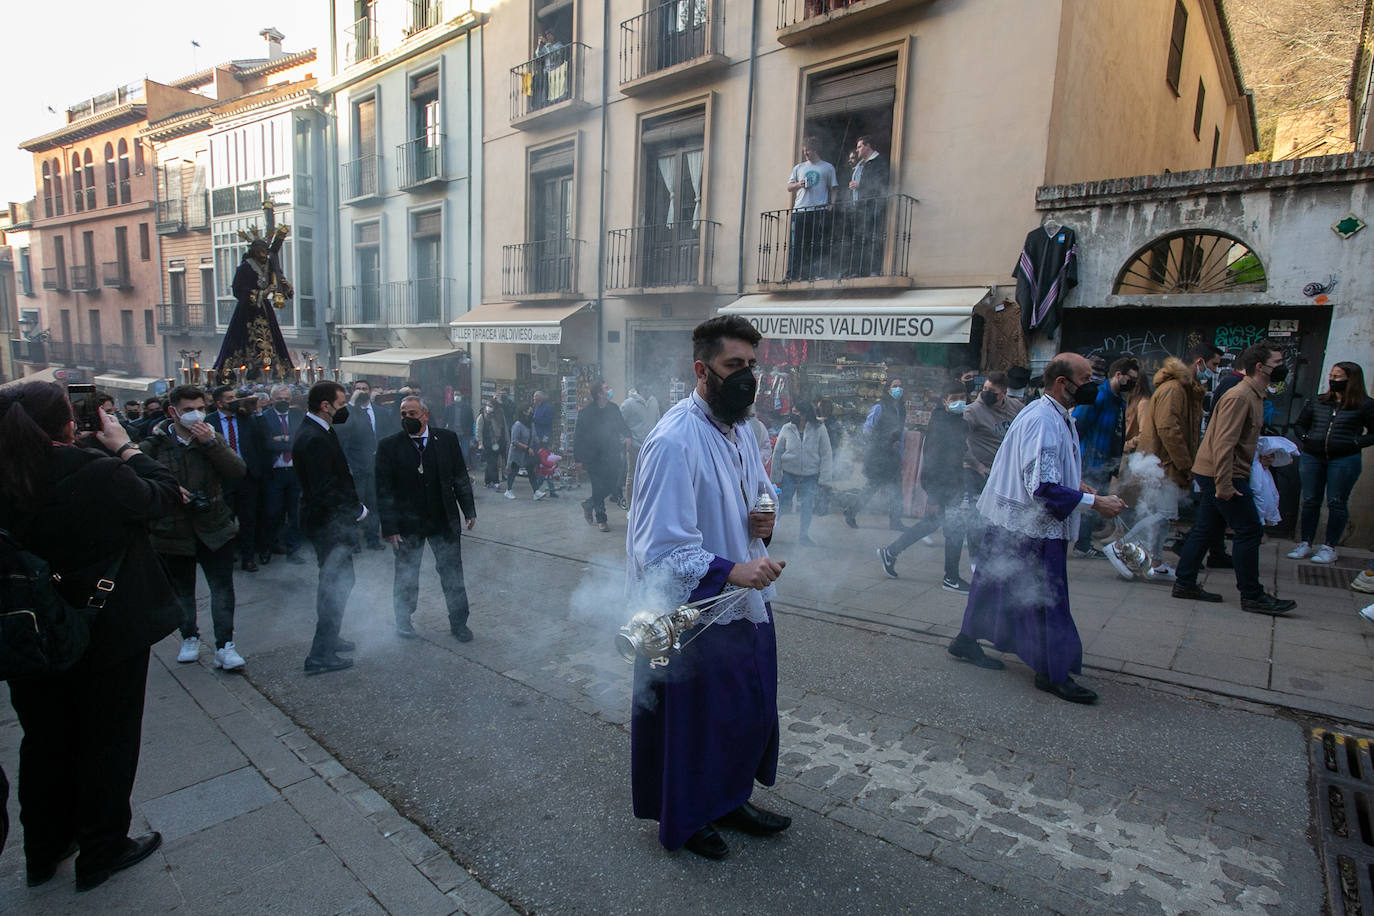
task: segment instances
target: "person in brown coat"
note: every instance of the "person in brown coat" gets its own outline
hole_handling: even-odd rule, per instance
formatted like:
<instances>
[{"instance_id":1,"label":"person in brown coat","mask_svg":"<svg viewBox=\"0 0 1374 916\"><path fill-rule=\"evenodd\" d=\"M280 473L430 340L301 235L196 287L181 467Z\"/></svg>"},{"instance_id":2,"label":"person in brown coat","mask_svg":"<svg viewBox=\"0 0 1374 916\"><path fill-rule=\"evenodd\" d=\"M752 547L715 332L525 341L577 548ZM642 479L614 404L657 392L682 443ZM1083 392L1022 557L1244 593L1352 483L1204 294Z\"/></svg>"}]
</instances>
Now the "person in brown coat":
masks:
<instances>
[{"instance_id":1,"label":"person in brown coat","mask_svg":"<svg viewBox=\"0 0 1374 916\"><path fill-rule=\"evenodd\" d=\"M1186 491L1191 485L1191 469L1200 441L1204 390L1199 380L1201 359L1194 359L1189 365L1174 357L1168 357L1153 378L1155 390L1141 416L1137 449L1143 453L1157 455L1167 477Z\"/></svg>"}]
</instances>

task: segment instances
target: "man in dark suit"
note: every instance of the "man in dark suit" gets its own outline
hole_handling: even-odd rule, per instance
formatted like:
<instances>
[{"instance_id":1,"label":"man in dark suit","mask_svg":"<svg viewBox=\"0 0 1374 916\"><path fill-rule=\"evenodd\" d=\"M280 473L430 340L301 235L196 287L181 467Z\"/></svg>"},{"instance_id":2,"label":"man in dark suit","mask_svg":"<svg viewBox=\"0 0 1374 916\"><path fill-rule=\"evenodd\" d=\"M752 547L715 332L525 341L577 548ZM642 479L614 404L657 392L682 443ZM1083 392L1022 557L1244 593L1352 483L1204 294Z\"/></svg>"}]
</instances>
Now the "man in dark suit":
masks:
<instances>
[{"instance_id":1,"label":"man in dark suit","mask_svg":"<svg viewBox=\"0 0 1374 916\"><path fill-rule=\"evenodd\" d=\"M357 525L368 513L358 498L354 482L334 427L349 419L346 389L336 381L321 381L312 386L307 396L308 411L291 445L294 471L301 486L301 526L315 550L319 572L317 591L317 624L312 646L303 666L307 676L351 667L352 659L338 655L356 648L352 642L340 638L339 632L344 611L355 580L352 555Z\"/></svg>"},{"instance_id":2,"label":"man in dark suit","mask_svg":"<svg viewBox=\"0 0 1374 916\"><path fill-rule=\"evenodd\" d=\"M270 563L273 554L285 554L288 562L297 563L305 562L297 554L302 541L299 520L301 485L293 467L292 441L304 418L303 411L290 406L291 389L285 386L276 386L271 393L271 404L258 419L267 452L262 509L263 524L260 528L257 543L260 563Z\"/></svg>"},{"instance_id":3,"label":"man in dark suit","mask_svg":"<svg viewBox=\"0 0 1374 916\"><path fill-rule=\"evenodd\" d=\"M376 485L383 538L395 547L394 609L397 632L403 638L417 637L410 620L417 604L420 561L426 541L431 547L445 597L451 632L462 643L474 638L468 626L469 604L463 577L460 536L464 517L468 531L473 529L476 519L472 488L456 432L429 426L430 410L419 397L406 397L401 404L402 431L379 442L376 464Z\"/></svg>"},{"instance_id":4,"label":"man in dark suit","mask_svg":"<svg viewBox=\"0 0 1374 916\"><path fill-rule=\"evenodd\" d=\"M215 409L207 415L205 422L221 434L228 445L245 463L247 470L244 477L226 484L224 496L239 522L237 542L242 570L255 573L259 568L254 557L258 536L258 509L261 499L264 476L268 468L267 453L261 425L257 422L252 409L247 406L252 398L238 402L234 389L228 385L215 388L212 394Z\"/></svg>"},{"instance_id":5,"label":"man in dark suit","mask_svg":"<svg viewBox=\"0 0 1374 916\"><path fill-rule=\"evenodd\" d=\"M371 401L371 387L368 381L362 379L354 381L349 412L352 422L343 425L336 431L342 446L360 498L369 511L367 516L360 524L360 530L367 547L376 550L384 550L378 534L377 505L375 482L375 460L380 429L378 423L381 418Z\"/></svg>"},{"instance_id":6,"label":"man in dark suit","mask_svg":"<svg viewBox=\"0 0 1374 916\"><path fill-rule=\"evenodd\" d=\"M884 254L886 238L886 209L891 175L888 161L877 151L869 134L857 138L855 154L856 161L849 186L852 200L853 238L854 254L845 272L856 276L879 275L884 268Z\"/></svg>"}]
</instances>

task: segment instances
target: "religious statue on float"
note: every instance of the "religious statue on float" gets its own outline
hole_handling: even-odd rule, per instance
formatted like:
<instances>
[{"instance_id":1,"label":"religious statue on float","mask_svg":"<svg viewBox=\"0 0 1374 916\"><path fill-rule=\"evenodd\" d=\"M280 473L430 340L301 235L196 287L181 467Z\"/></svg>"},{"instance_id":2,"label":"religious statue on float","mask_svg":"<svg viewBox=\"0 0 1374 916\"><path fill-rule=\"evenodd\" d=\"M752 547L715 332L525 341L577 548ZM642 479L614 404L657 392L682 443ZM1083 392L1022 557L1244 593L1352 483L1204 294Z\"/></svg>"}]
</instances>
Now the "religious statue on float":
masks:
<instances>
[{"instance_id":1,"label":"religious statue on float","mask_svg":"<svg viewBox=\"0 0 1374 916\"><path fill-rule=\"evenodd\" d=\"M293 365L275 313L294 297L294 289L284 274L280 251L289 230L288 225L276 225L272 201L266 200L263 205L267 232L259 234L256 225L239 231L239 235L249 246L234 275L232 289L236 305L214 368L221 381L251 382L286 381L293 377Z\"/></svg>"}]
</instances>

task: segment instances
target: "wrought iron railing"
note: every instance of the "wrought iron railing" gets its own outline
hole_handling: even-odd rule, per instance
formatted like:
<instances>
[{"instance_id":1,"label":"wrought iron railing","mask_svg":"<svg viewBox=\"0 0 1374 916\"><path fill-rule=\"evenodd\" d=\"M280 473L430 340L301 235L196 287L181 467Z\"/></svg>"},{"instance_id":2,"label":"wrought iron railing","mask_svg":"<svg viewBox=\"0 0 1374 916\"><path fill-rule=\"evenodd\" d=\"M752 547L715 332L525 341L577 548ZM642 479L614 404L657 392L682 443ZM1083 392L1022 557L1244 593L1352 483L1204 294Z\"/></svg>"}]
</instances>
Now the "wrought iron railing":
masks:
<instances>
[{"instance_id":1,"label":"wrought iron railing","mask_svg":"<svg viewBox=\"0 0 1374 916\"><path fill-rule=\"evenodd\" d=\"M510 116L513 121L535 114L544 109L581 98L583 63L586 47L583 43L572 43L544 53L510 70Z\"/></svg>"},{"instance_id":2,"label":"wrought iron railing","mask_svg":"<svg viewBox=\"0 0 1374 916\"><path fill-rule=\"evenodd\" d=\"M445 135L441 133L430 133L397 146L398 161L397 166L399 188L409 188L446 178L444 157Z\"/></svg>"},{"instance_id":3,"label":"wrought iron railing","mask_svg":"<svg viewBox=\"0 0 1374 916\"><path fill-rule=\"evenodd\" d=\"M156 230L159 234L174 234L184 231L186 227L185 206L183 199L178 198L157 201Z\"/></svg>"},{"instance_id":4,"label":"wrought iron railing","mask_svg":"<svg viewBox=\"0 0 1374 916\"><path fill-rule=\"evenodd\" d=\"M626 83L689 61L720 53L722 46L722 19L712 15L714 0L670 0L620 23L620 83Z\"/></svg>"},{"instance_id":5,"label":"wrought iron railing","mask_svg":"<svg viewBox=\"0 0 1374 916\"><path fill-rule=\"evenodd\" d=\"M42 267L42 289L63 292L68 291L66 270L55 267Z\"/></svg>"},{"instance_id":6,"label":"wrought iron railing","mask_svg":"<svg viewBox=\"0 0 1374 916\"><path fill-rule=\"evenodd\" d=\"M50 363L57 363L65 365L70 365L76 363L74 345L70 341L50 339L44 342L44 346L46 361Z\"/></svg>"},{"instance_id":7,"label":"wrought iron railing","mask_svg":"<svg viewBox=\"0 0 1374 916\"><path fill-rule=\"evenodd\" d=\"M609 231L607 237L607 287L613 289L655 288L710 285L713 267L715 235L720 224L712 221L684 221L672 226L645 226Z\"/></svg>"},{"instance_id":8,"label":"wrought iron railing","mask_svg":"<svg viewBox=\"0 0 1374 916\"><path fill-rule=\"evenodd\" d=\"M103 360L102 345L98 343L85 344L81 343L72 344L73 352L73 360L77 365L95 368L103 368Z\"/></svg>"},{"instance_id":9,"label":"wrought iron railing","mask_svg":"<svg viewBox=\"0 0 1374 916\"><path fill-rule=\"evenodd\" d=\"M72 265L70 269L71 283L71 290L79 292L92 292L99 288L96 278L94 265Z\"/></svg>"},{"instance_id":10,"label":"wrought iron railing","mask_svg":"<svg viewBox=\"0 0 1374 916\"><path fill-rule=\"evenodd\" d=\"M129 265L123 260L102 262L102 282L105 287L124 289L132 288Z\"/></svg>"},{"instance_id":11,"label":"wrought iron railing","mask_svg":"<svg viewBox=\"0 0 1374 916\"><path fill-rule=\"evenodd\" d=\"M185 199L185 216L187 227L193 230L207 229L210 225L208 199L208 192L199 194L195 194Z\"/></svg>"},{"instance_id":12,"label":"wrought iron railing","mask_svg":"<svg viewBox=\"0 0 1374 916\"><path fill-rule=\"evenodd\" d=\"M380 53L379 34L379 24L374 14L357 19L353 25L344 30L347 38L345 46L345 65L351 65L360 63L375 57Z\"/></svg>"},{"instance_id":13,"label":"wrought iron railing","mask_svg":"<svg viewBox=\"0 0 1374 916\"><path fill-rule=\"evenodd\" d=\"M843 11L859 0L778 0L777 23L776 28L781 29L791 27L810 20L817 20L829 14Z\"/></svg>"},{"instance_id":14,"label":"wrought iron railing","mask_svg":"<svg viewBox=\"0 0 1374 916\"><path fill-rule=\"evenodd\" d=\"M374 325L382 323L382 300L380 284L363 284L341 287L339 291L339 308L341 317L338 323L344 325Z\"/></svg>"},{"instance_id":15,"label":"wrought iron railing","mask_svg":"<svg viewBox=\"0 0 1374 916\"><path fill-rule=\"evenodd\" d=\"M198 303L161 303L156 306L157 328L161 332L184 333L210 333L215 330L214 311L214 304Z\"/></svg>"},{"instance_id":16,"label":"wrought iron railing","mask_svg":"<svg viewBox=\"0 0 1374 916\"><path fill-rule=\"evenodd\" d=\"M345 201L373 197L379 192L378 175L379 157L375 155L367 155L342 164L341 169L342 195Z\"/></svg>"},{"instance_id":17,"label":"wrought iron railing","mask_svg":"<svg viewBox=\"0 0 1374 916\"><path fill-rule=\"evenodd\" d=\"M578 263L582 240L561 238L503 246L502 295L509 296L576 294L578 290Z\"/></svg>"},{"instance_id":18,"label":"wrought iron railing","mask_svg":"<svg viewBox=\"0 0 1374 916\"><path fill-rule=\"evenodd\" d=\"M833 206L801 210L778 210L761 213L757 283L768 284L851 279L861 277L908 277L915 198L900 194L839 203Z\"/></svg>"},{"instance_id":19,"label":"wrought iron railing","mask_svg":"<svg viewBox=\"0 0 1374 916\"><path fill-rule=\"evenodd\" d=\"M107 370L120 370L124 371L137 370L139 363L136 348L129 346L110 344L104 344L98 362Z\"/></svg>"},{"instance_id":20,"label":"wrought iron railing","mask_svg":"<svg viewBox=\"0 0 1374 916\"><path fill-rule=\"evenodd\" d=\"M446 277L430 277L383 283L341 287L339 298L342 317L339 323L343 325L374 325L390 327L434 325L446 324L453 311L452 307L459 290L458 280Z\"/></svg>"},{"instance_id":21,"label":"wrought iron railing","mask_svg":"<svg viewBox=\"0 0 1374 916\"><path fill-rule=\"evenodd\" d=\"M437 25L444 21L443 4L440 0L410 0L405 34L409 36Z\"/></svg>"}]
</instances>

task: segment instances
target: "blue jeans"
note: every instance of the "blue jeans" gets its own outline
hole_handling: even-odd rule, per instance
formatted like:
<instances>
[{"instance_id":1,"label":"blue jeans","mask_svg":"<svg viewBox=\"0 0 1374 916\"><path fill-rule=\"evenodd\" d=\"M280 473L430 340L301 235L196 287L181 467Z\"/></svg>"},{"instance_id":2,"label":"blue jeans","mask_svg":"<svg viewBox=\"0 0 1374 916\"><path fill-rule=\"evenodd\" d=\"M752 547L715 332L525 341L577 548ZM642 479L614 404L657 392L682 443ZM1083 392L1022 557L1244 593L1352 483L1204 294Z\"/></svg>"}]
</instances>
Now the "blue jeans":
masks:
<instances>
[{"instance_id":1,"label":"blue jeans","mask_svg":"<svg viewBox=\"0 0 1374 916\"><path fill-rule=\"evenodd\" d=\"M791 508L792 494L796 491L800 505L800 537L808 537L818 486L818 475L802 476L783 472L783 478L779 487L780 491L779 506L784 512Z\"/></svg>"},{"instance_id":2,"label":"blue jeans","mask_svg":"<svg viewBox=\"0 0 1374 916\"><path fill-rule=\"evenodd\" d=\"M1243 599L1259 598L1264 592L1259 580L1259 548L1262 538L1262 530L1248 478L1233 478L1236 495L1227 500L1217 499L1214 478L1198 475L1192 476L1199 489L1199 501L1196 522L1184 541L1177 570L1177 583L1189 586L1195 585L1204 559L1216 537L1229 526L1234 532L1233 562L1238 589Z\"/></svg>"},{"instance_id":3,"label":"blue jeans","mask_svg":"<svg viewBox=\"0 0 1374 916\"><path fill-rule=\"evenodd\" d=\"M1334 547L1340 540L1349 519L1348 499L1362 468L1361 454L1332 459L1322 459L1306 454L1299 455L1299 469L1302 485L1301 540L1311 543L1315 541L1323 494L1325 494L1328 510L1326 534L1322 543Z\"/></svg>"}]
</instances>

